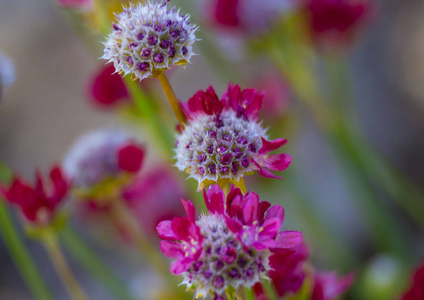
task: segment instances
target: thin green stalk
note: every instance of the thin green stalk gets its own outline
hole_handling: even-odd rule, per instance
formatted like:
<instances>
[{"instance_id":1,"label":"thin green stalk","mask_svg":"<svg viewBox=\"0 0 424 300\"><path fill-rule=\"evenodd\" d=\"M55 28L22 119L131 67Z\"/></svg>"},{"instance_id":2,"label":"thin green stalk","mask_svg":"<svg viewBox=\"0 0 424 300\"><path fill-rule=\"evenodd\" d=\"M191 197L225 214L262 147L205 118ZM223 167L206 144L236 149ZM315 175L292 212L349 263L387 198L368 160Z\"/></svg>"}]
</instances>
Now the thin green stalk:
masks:
<instances>
[{"instance_id":1,"label":"thin green stalk","mask_svg":"<svg viewBox=\"0 0 424 300\"><path fill-rule=\"evenodd\" d=\"M36 267L34 262L27 250L22 240L19 235L19 233L11 219L7 211L7 209L2 198L0 198L0 229L1 235L6 247L18 270L35 298L39 300L54 300L39 272Z\"/></svg>"},{"instance_id":2,"label":"thin green stalk","mask_svg":"<svg viewBox=\"0 0 424 300\"><path fill-rule=\"evenodd\" d=\"M116 299L125 300L134 300L136 299L131 293L125 283L115 275L111 269L107 265L97 254L93 252L87 244L70 228L66 228L60 233L60 237L64 245L68 250L68 253L74 257L87 272L92 274L99 282L103 284Z\"/></svg>"}]
</instances>

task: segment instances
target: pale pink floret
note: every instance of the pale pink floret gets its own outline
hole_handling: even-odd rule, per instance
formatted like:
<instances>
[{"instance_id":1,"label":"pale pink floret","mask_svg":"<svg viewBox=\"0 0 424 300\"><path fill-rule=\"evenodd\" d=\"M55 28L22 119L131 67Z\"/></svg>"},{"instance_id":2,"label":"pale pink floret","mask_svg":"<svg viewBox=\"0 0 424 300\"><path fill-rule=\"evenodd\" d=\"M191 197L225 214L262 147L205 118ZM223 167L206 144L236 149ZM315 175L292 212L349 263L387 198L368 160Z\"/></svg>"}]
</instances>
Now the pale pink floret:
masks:
<instances>
[{"instance_id":1,"label":"pale pink floret","mask_svg":"<svg viewBox=\"0 0 424 300\"><path fill-rule=\"evenodd\" d=\"M237 288L242 285L251 286L268 276L270 269L269 262L270 250L281 249L290 249L298 245L302 240L301 232L287 231L279 231L284 219L284 209L278 205L271 206L267 201L260 201L258 195L252 192L243 195L239 189L233 186L227 198L219 185L212 185L208 191L204 190L204 198L209 214L196 218L194 206L190 201L181 200L187 213L186 217L180 218L176 217L171 221L163 221L157 227L158 233L161 238L161 250L166 256L177 259L171 266L170 271L176 275L182 274L184 278L183 283L195 288L198 295L210 295L217 297L224 295L225 289L229 287Z\"/></svg>"},{"instance_id":2,"label":"pale pink floret","mask_svg":"<svg viewBox=\"0 0 424 300\"><path fill-rule=\"evenodd\" d=\"M341 295L347 291L354 281L355 277L354 273L350 273L343 277L341 277L335 272L317 272L314 276L314 286L312 295L311 300L332 300L337 298Z\"/></svg>"}]
</instances>

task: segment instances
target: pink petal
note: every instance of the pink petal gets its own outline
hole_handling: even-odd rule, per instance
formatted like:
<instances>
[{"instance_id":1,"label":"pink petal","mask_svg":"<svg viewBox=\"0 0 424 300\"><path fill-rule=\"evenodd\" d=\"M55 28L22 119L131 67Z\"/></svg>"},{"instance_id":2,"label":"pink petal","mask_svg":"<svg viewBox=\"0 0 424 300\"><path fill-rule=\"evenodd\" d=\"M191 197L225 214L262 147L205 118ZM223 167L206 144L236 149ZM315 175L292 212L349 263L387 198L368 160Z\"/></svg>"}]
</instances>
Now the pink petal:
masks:
<instances>
[{"instance_id":1,"label":"pink petal","mask_svg":"<svg viewBox=\"0 0 424 300\"><path fill-rule=\"evenodd\" d=\"M171 239L175 240L179 237L175 235L172 229L172 221L168 220L164 220L166 221L162 221L157 225L156 229L160 238L167 239Z\"/></svg>"},{"instance_id":2,"label":"pink petal","mask_svg":"<svg viewBox=\"0 0 424 300\"><path fill-rule=\"evenodd\" d=\"M226 223L230 231L236 234L238 234L242 232L243 228L243 224L236 220L231 218L225 217Z\"/></svg>"},{"instance_id":3,"label":"pink petal","mask_svg":"<svg viewBox=\"0 0 424 300\"><path fill-rule=\"evenodd\" d=\"M186 257L188 258L178 260L173 263L170 268L170 272L176 275L178 275L186 271L190 268L193 261L194 260L190 257Z\"/></svg>"},{"instance_id":4,"label":"pink petal","mask_svg":"<svg viewBox=\"0 0 424 300\"><path fill-rule=\"evenodd\" d=\"M144 158L144 149L138 145L130 143L122 146L118 151L117 155L118 157L118 165L121 170L132 173L135 173L139 171L143 162Z\"/></svg>"},{"instance_id":5,"label":"pink petal","mask_svg":"<svg viewBox=\"0 0 424 300\"><path fill-rule=\"evenodd\" d=\"M303 239L302 237L302 233L297 231L284 231L277 234L276 243L276 247L279 248L283 248L287 249L295 247L301 243Z\"/></svg>"},{"instance_id":6,"label":"pink petal","mask_svg":"<svg viewBox=\"0 0 424 300\"><path fill-rule=\"evenodd\" d=\"M215 14L215 18L217 22L217 23L228 26L233 27L235 27L239 25L238 10L239 4L239 0L218 0L217 2L216 0Z\"/></svg>"},{"instance_id":7,"label":"pink petal","mask_svg":"<svg viewBox=\"0 0 424 300\"><path fill-rule=\"evenodd\" d=\"M278 218L272 218L266 220L261 227L262 229L263 230L259 233L259 237L262 238L275 238L278 232L281 227L282 223L282 219Z\"/></svg>"},{"instance_id":8,"label":"pink petal","mask_svg":"<svg viewBox=\"0 0 424 300\"><path fill-rule=\"evenodd\" d=\"M259 174L264 177L268 178L283 179L283 177L280 177L273 174L273 173L266 169L261 167L252 157L251 161L254 165L256 170L258 170Z\"/></svg>"},{"instance_id":9,"label":"pink petal","mask_svg":"<svg viewBox=\"0 0 424 300\"><path fill-rule=\"evenodd\" d=\"M160 243L160 249L164 255L165 255L171 258L179 258L184 257L185 253L183 249L184 245L180 243L164 240L163 239Z\"/></svg>"},{"instance_id":10,"label":"pink petal","mask_svg":"<svg viewBox=\"0 0 424 300\"><path fill-rule=\"evenodd\" d=\"M179 239L184 240L188 240L190 235L190 225L193 223L187 218L189 217L180 218L182 217L175 217L172 221L171 226L172 230L176 236L178 236Z\"/></svg>"},{"instance_id":11,"label":"pink petal","mask_svg":"<svg viewBox=\"0 0 424 300\"><path fill-rule=\"evenodd\" d=\"M258 214L257 218L261 225L263 223L264 217L266 210L272 205L268 202L266 201L262 201L259 203L258 210Z\"/></svg>"},{"instance_id":12,"label":"pink petal","mask_svg":"<svg viewBox=\"0 0 424 300\"><path fill-rule=\"evenodd\" d=\"M287 140L282 138L273 140L274 141L268 141L261 137L262 141L262 146L258 153L259 154L266 154L279 148L283 146L288 142Z\"/></svg>"},{"instance_id":13,"label":"pink petal","mask_svg":"<svg viewBox=\"0 0 424 300\"><path fill-rule=\"evenodd\" d=\"M259 197L258 195L252 192L253 193L248 193L245 197L245 203L243 209L243 217L245 224L250 225L255 221L257 220L258 213Z\"/></svg>"},{"instance_id":14,"label":"pink petal","mask_svg":"<svg viewBox=\"0 0 424 300\"><path fill-rule=\"evenodd\" d=\"M241 90L239 85L235 85L235 87L232 83L228 83L227 89L224 93L221 99L224 103L227 108L231 108L236 111L239 105L239 100L241 96Z\"/></svg>"},{"instance_id":15,"label":"pink petal","mask_svg":"<svg viewBox=\"0 0 424 300\"><path fill-rule=\"evenodd\" d=\"M284 154L278 154L267 157L266 159L262 160L262 167L275 171L282 171L288 168L292 160L292 158L290 155L286 154L282 153Z\"/></svg>"},{"instance_id":16,"label":"pink petal","mask_svg":"<svg viewBox=\"0 0 424 300\"><path fill-rule=\"evenodd\" d=\"M242 92L242 96L244 100L243 107L247 104L244 110L245 114L250 118L254 120L258 118L258 114L262 106L262 101L265 94L264 92L259 94L258 90L254 89L246 89Z\"/></svg>"},{"instance_id":17,"label":"pink petal","mask_svg":"<svg viewBox=\"0 0 424 300\"><path fill-rule=\"evenodd\" d=\"M193 222L195 222L195 208L191 201L185 201L185 200L181 198L181 201L187 214L189 219Z\"/></svg>"},{"instance_id":18,"label":"pink petal","mask_svg":"<svg viewBox=\"0 0 424 300\"><path fill-rule=\"evenodd\" d=\"M225 195L221 188L217 185L211 185L206 195L204 190L204 196L207 208L208 208L209 212L214 213L218 213L223 214L224 212Z\"/></svg>"},{"instance_id":19,"label":"pink petal","mask_svg":"<svg viewBox=\"0 0 424 300\"><path fill-rule=\"evenodd\" d=\"M265 220L273 218L277 218L281 219L281 222L283 222L285 213L284 212L284 208L279 205L273 205L266 213Z\"/></svg>"}]
</instances>

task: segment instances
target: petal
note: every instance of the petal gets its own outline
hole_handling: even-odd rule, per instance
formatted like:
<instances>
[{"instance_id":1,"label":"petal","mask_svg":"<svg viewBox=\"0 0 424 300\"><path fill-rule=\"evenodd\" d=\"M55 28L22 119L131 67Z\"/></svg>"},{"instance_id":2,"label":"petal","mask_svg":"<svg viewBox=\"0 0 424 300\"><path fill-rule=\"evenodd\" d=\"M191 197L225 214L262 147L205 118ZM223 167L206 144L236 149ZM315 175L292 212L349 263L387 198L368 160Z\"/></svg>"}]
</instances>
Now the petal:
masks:
<instances>
[{"instance_id":1,"label":"petal","mask_svg":"<svg viewBox=\"0 0 424 300\"><path fill-rule=\"evenodd\" d=\"M205 200L207 208L208 208L209 212L214 213L218 213L223 214L224 212L225 195L223 191L220 187L219 185L211 185L209 189L206 196L205 195L205 191L204 194Z\"/></svg>"},{"instance_id":2,"label":"petal","mask_svg":"<svg viewBox=\"0 0 424 300\"><path fill-rule=\"evenodd\" d=\"M224 101L224 105L228 108L231 108L236 111L239 105L239 100L241 96L241 90L239 85L235 85L235 87L232 83L228 83L227 89L224 93L220 101Z\"/></svg>"},{"instance_id":3,"label":"petal","mask_svg":"<svg viewBox=\"0 0 424 300\"><path fill-rule=\"evenodd\" d=\"M181 259L176 261L172 264L170 268L170 272L176 275L178 275L186 271L191 267L193 260L191 257L186 257L188 258Z\"/></svg>"},{"instance_id":4,"label":"petal","mask_svg":"<svg viewBox=\"0 0 424 300\"><path fill-rule=\"evenodd\" d=\"M137 173L140 169L142 165L144 158L144 150L141 146L131 143L124 145L119 148L117 153L118 163L119 168L124 171L132 173Z\"/></svg>"},{"instance_id":5,"label":"petal","mask_svg":"<svg viewBox=\"0 0 424 300\"><path fill-rule=\"evenodd\" d=\"M279 205L273 205L266 213L265 220L273 218L280 218L282 223L284 219L284 208Z\"/></svg>"},{"instance_id":6,"label":"petal","mask_svg":"<svg viewBox=\"0 0 424 300\"><path fill-rule=\"evenodd\" d=\"M265 96L265 93L259 93L259 91L255 89L246 89L242 92L244 112L247 116L252 119L257 119L260 108L261 110L263 97Z\"/></svg>"},{"instance_id":7,"label":"petal","mask_svg":"<svg viewBox=\"0 0 424 300\"><path fill-rule=\"evenodd\" d=\"M181 198L181 201L183 205L189 219L193 222L195 222L195 208L192 202L190 201L185 201L185 200Z\"/></svg>"},{"instance_id":8,"label":"petal","mask_svg":"<svg viewBox=\"0 0 424 300\"><path fill-rule=\"evenodd\" d=\"M236 220L231 218L225 217L226 223L230 231L236 234L240 234L243 230L243 224Z\"/></svg>"},{"instance_id":9,"label":"petal","mask_svg":"<svg viewBox=\"0 0 424 300\"><path fill-rule=\"evenodd\" d=\"M258 171L261 176L268 178L283 179L283 177L280 177L273 174L273 173L266 169L261 167L252 157L251 161L254 165L256 170Z\"/></svg>"},{"instance_id":10,"label":"petal","mask_svg":"<svg viewBox=\"0 0 424 300\"><path fill-rule=\"evenodd\" d=\"M278 218L272 218L266 220L261 227L261 229L259 233L259 239L264 238L275 238L282 224L282 219Z\"/></svg>"},{"instance_id":11,"label":"petal","mask_svg":"<svg viewBox=\"0 0 424 300\"><path fill-rule=\"evenodd\" d=\"M258 214L259 196L256 194L252 192L253 193L248 193L245 197L245 201L243 209L243 219L245 224L250 225L255 221L257 220Z\"/></svg>"},{"instance_id":12,"label":"petal","mask_svg":"<svg viewBox=\"0 0 424 300\"><path fill-rule=\"evenodd\" d=\"M262 161L262 167L275 171L282 171L288 168L292 160L292 157L288 154L286 154L282 153L284 154L279 154L273 155L268 157Z\"/></svg>"},{"instance_id":13,"label":"petal","mask_svg":"<svg viewBox=\"0 0 424 300\"><path fill-rule=\"evenodd\" d=\"M302 237L302 233L297 231L284 231L277 234L276 243L276 247L279 248L283 248L287 249L295 247L301 243L303 239Z\"/></svg>"},{"instance_id":14,"label":"petal","mask_svg":"<svg viewBox=\"0 0 424 300\"><path fill-rule=\"evenodd\" d=\"M179 237L175 235L172 229L172 221L168 220L164 220L166 221L162 221L157 225L156 229L159 237L165 239L170 239L177 240L178 238Z\"/></svg>"},{"instance_id":15,"label":"petal","mask_svg":"<svg viewBox=\"0 0 424 300\"><path fill-rule=\"evenodd\" d=\"M273 140L274 141L268 141L261 137L262 141L262 146L258 153L259 154L266 154L279 148L283 146L288 142L287 140L282 138Z\"/></svg>"},{"instance_id":16,"label":"petal","mask_svg":"<svg viewBox=\"0 0 424 300\"><path fill-rule=\"evenodd\" d=\"M177 237L182 240L189 240L190 232L190 225L193 223L187 218L189 217L180 218L182 217L175 217L172 221L171 226L172 230Z\"/></svg>"},{"instance_id":17,"label":"petal","mask_svg":"<svg viewBox=\"0 0 424 300\"><path fill-rule=\"evenodd\" d=\"M260 224L264 223L263 222L265 213L267 210L271 205L269 202L265 201L261 201L259 204L258 209L258 214L257 218Z\"/></svg>"},{"instance_id":18,"label":"petal","mask_svg":"<svg viewBox=\"0 0 424 300\"><path fill-rule=\"evenodd\" d=\"M184 257L185 253L183 249L184 245L181 243L163 240L160 243L160 249L165 256L172 258L179 258Z\"/></svg>"}]
</instances>

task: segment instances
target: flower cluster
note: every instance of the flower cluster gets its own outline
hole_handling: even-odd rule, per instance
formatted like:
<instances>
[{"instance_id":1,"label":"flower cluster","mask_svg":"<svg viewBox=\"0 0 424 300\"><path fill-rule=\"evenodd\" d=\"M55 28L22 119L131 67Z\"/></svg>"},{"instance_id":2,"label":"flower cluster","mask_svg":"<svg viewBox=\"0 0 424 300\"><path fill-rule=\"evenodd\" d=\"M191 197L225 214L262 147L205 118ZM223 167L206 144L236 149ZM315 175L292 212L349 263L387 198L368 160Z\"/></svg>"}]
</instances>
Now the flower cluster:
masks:
<instances>
[{"instance_id":1,"label":"flower cluster","mask_svg":"<svg viewBox=\"0 0 424 300\"><path fill-rule=\"evenodd\" d=\"M132 174L137 173L141 167L144 157L144 149L123 131L115 129L116 130L99 130L82 137L70 150L64 160L64 168L69 177L73 179L76 188L90 189L100 184L105 180L118 177L119 175Z\"/></svg>"},{"instance_id":2,"label":"flower cluster","mask_svg":"<svg viewBox=\"0 0 424 300\"><path fill-rule=\"evenodd\" d=\"M209 188L208 192L204 191L204 198L209 214L196 218L193 204L189 201L181 200L187 212L187 217L175 218L171 221L162 221L157 228L160 237L164 239L161 243L161 250L165 255L177 259L171 266L171 272L177 275L181 274L185 277L183 283L196 290L196 297L203 296L210 296L216 299L224 299L225 291L229 288L237 289L241 286L251 287L262 279L268 278L268 274L271 269L269 263L270 251L277 249L288 249L297 246L302 240L301 232L286 231L278 232L284 220L284 209L278 205L271 206L267 201L260 201L258 195L252 192L243 195L240 189L232 187L226 199L224 193L218 185L214 185Z\"/></svg>"},{"instance_id":3,"label":"flower cluster","mask_svg":"<svg viewBox=\"0 0 424 300\"><path fill-rule=\"evenodd\" d=\"M228 181L240 187L244 186L242 182L244 174L249 174L256 170L264 177L273 178L280 178L268 170L283 171L288 167L291 161L291 156L287 154L279 154L268 156L269 152L278 149L287 143L286 139L278 139L271 141L267 141L266 131L257 120L258 113L261 107L264 94L254 89L241 90L239 86L230 83L220 101L213 88L209 87L206 91L199 91L185 104L181 104L182 108L186 115L188 122L181 134L177 136L177 146L176 150L177 166L179 170L188 172L190 176L199 182L199 188L215 183L224 186Z\"/></svg>"},{"instance_id":4,"label":"flower cluster","mask_svg":"<svg viewBox=\"0 0 424 300\"><path fill-rule=\"evenodd\" d=\"M70 183L64 175L60 167L56 166L51 169L49 176L52 185L47 188L40 173L36 172L36 181L33 187L25 182L16 175L10 187L2 187L0 191L7 200L11 203L19 206L23 214L28 221L35 225L48 225L51 221L58 207L67 194L70 187Z\"/></svg>"},{"instance_id":5,"label":"flower cluster","mask_svg":"<svg viewBox=\"0 0 424 300\"><path fill-rule=\"evenodd\" d=\"M156 77L173 65L182 65L190 61L190 59L194 54L192 50L192 45L196 40L194 33L198 28L190 23L188 15L182 15L174 9L168 9L167 2L159 2L157 3L149 2L145 5L135 5L131 4L127 7L121 13L116 15L117 20L113 26L113 30L109 35L105 44L105 49L102 58L114 63L116 71L125 74L123 75L131 74L140 81L148 77Z\"/></svg>"}]
</instances>

